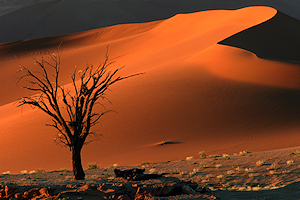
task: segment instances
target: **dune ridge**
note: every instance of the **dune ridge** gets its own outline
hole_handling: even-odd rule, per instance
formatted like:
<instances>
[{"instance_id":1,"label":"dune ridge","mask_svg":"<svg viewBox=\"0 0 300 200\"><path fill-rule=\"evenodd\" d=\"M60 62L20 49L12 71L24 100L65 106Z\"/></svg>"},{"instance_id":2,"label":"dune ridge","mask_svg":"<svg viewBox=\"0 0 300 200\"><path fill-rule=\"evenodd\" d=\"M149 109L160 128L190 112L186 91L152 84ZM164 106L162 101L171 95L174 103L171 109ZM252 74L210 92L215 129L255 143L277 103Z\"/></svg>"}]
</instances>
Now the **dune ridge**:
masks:
<instances>
[{"instance_id":1,"label":"dune ridge","mask_svg":"<svg viewBox=\"0 0 300 200\"><path fill-rule=\"evenodd\" d=\"M217 0L203 0L199 1L189 0L153 0L149 1L139 0L119 0L115 1L107 0L92 0L88 1L84 0L46 0L37 2L33 0L23 3L31 6L23 5L16 0L15 5L7 3L3 5L4 9L6 4L11 12L4 10L2 11L8 13L1 15L0 9L0 42L5 42L61 35L84 31L119 24L146 22L170 18L179 13L188 13L208 10L225 9L236 9L251 6L270 6L280 11L296 18L300 20L300 13L299 15L300 6L297 1L265 0L235 0L231 1Z\"/></svg>"},{"instance_id":2,"label":"dune ridge","mask_svg":"<svg viewBox=\"0 0 300 200\"><path fill-rule=\"evenodd\" d=\"M300 70L299 65L289 63L260 59L252 53L242 49L216 44L230 36L270 19L278 13L274 8L259 6L229 11L219 10L177 15L169 19L141 24L118 25L85 32L48 38L1 44L1 64L0 85L5 86L0 88L1 94L5 94L0 101L0 112L5 114L1 117L0 150L7 153L0 155L0 171L18 172L25 169L30 170L41 168L48 170L63 168L70 168L70 156L67 148L60 148L51 142L56 130L44 126L50 119L39 111L24 107L22 112L13 103L19 97L28 93L15 86L15 82L11 79L19 68L19 64L32 67L33 57L40 58L48 52L54 51L59 43L63 41L62 66L61 80L66 84L70 82L69 76L75 65L80 69L88 63L97 64L104 59L105 47L109 44L109 56L116 61L111 67L127 66L121 71L121 75L143 72L146 74L125 81L113 87L108 96L113 105L106 104L109 109L113 109L119 113L106 115L96 128L103 137L83 148L82 157L84 167L88 163L95 162L101 166L106 166L116 163L123 165L141 164L143 161L158 162L183 159L188 156L197 156L199 150L205 150L208 154L223 153L234 153L242 150L261 151L296 146L300 145L299 126L299 82ZM166 141L167 145L157 145L162 141ZM271 67L273 72L267 73ZM32 46L28 50L26 46Z\"/></svg>"},{"instance_id":3,"label":"dune ridge","mask_svg":"<svg viewBox=\"0 0 300 200\"><path fill-rule=\"evenodd\" d=\"M300 46L300 21L280 12L278 12L274 17L261 24L255 26L233 35L218 43L219 44L227 45L244 49L250 51L254 53L258 56L262 58L284 61L300 63L300 51L298 47Z\"/></svg>"}]
</instances>

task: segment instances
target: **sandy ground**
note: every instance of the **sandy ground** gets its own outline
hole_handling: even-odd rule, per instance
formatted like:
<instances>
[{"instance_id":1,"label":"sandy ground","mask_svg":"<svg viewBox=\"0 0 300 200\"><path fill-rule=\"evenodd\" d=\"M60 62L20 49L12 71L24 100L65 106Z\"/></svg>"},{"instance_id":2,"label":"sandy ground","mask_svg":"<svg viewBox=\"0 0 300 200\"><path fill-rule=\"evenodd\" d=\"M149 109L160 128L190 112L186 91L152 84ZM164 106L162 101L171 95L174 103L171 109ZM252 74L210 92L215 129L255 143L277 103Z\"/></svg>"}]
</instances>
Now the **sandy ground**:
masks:
<instances>
[{"instance_id":1,"label":"sandy ground","mask_svg":"<svg viewBox=\"0 0 300 200\"><path fill-rule=\"evenodd\" d=\"M35 188L63 185L77 185L107 183L105 184L120 183L115 178L113 170L117 168L121 170L135 168L146 168L145 173L165 173L164 177L174 177L187 182L190 181L197 183L200 187L207 187L212 190L212 194L218 197L222 200L229 199L237 199L241 200L256 199L280 199L298 199L300 194L298 188L299 188L300 154L300 147L291 148L253 153L248 151L240 152L235 155L222 154L218 155L206 155L206 158L192 158L188 156L185 160L179 161L157 163L145 162L140 165L130 166L118 166L117 164L97 169L85 170L86 176L86 181L72 181L72 173L67 171L67 169L62 169L55 171L41 173L25 174L19 174L1 175L0 182L3 185L15 183L20 186L28 186ZM132 182L132 184L143 184L143 182ZM168 179L160 179L160 183L165 181Z\"/></svg>"}]
</instances>

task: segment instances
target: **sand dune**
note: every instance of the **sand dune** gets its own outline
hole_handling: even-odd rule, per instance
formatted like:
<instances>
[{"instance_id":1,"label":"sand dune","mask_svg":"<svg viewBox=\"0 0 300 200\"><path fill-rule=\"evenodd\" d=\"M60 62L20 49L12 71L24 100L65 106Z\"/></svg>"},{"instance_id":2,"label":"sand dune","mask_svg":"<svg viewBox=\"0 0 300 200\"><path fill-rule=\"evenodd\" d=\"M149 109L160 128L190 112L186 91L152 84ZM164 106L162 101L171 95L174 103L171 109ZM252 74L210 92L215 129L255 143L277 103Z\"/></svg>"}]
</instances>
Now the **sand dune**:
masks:
<instances>
[{"instance_id":1,"label":"sand dune","mask_svg":"<svg viewBox=\"0 0 300 200\"><path fill-rule=\"evenodd\" d=\"M70 82L68 78L75 65L80 69L88 63L96 64L103 60L106 46L109 45L110 58L114 58L116 62L112 67L127 65L120 73L124 75L142 72L146 74L116 84L108 95L113 105L106 104L108 108L119 112L107 114L96 128L102 136L99 141L94 142L83 148L82 157L84 166L91 162L105 166L115 163L120 165L139 164L144 161L156 162L183 159L187 156L197 156L198 151L203 150L209 154L220 153L234 153L243 150L259 151L296 146L300 145L299 124L300 70L299 65L262 59L250 52L237 48L221 45L217 43L239 32L268 20L276 15L277 11L269 7L249 7L233 11L219 10L177 15L166 20L137 24L124 24L73 34L48 38L0 44L1 56L0 92L4 95L0 98L1 128L0 151L6 153L0 154L0 171L20 172L20 170L42 168L47 170L71 167L69 150L55 146L52 142L55 130L45 126L50 119L38 111L25 107L22 112L13 103L19 97L28 93L17 88L12 78L20 65L32 66L34 56L38 58L48 52L53 52L62 41L62 81L66 84ZM168 141L167 145L157 145L161 141Z\"/></svg>"},{"instance_id":2,"label":"sand dune","mask_svg":"<svg viewBox=\"0 0 300 200\"><path fill-rule=\"evenodd\" d=\"M21 0L16 0L11 3L4 2L0 9L0 42L5 42L44 37L66 34L119 24L142 22L146 22L170 18L176 14L218 9L233 9L242 8L248 6L267 5L293 17L300 19L299 11L300 7L299 2L295 1L270 0L233 0L229 1L219 0L203 0L199 1L191 0L121 0L114 1L110 0L38 0L39 4L34 0L26 0L22 5ZM2 12L7 14L1 15L1 8L3 8Z\"/></svg>"},{"instance_id":3,"label":"sand dune","mask_svg":"<svg viewBox=\"0 0 300 200\"><path fill-rule=\"evenodd\" d=\"M274 17L267 21L263 23L245 30L230 37L218 43L221 44L228 45L244 49L253 52L257 55L262 58L266 58L276 60L295 62L300 63L300 51L298 47L300 46L300 21L282 13L278 12Z\"/></svg>"}]
</instances>

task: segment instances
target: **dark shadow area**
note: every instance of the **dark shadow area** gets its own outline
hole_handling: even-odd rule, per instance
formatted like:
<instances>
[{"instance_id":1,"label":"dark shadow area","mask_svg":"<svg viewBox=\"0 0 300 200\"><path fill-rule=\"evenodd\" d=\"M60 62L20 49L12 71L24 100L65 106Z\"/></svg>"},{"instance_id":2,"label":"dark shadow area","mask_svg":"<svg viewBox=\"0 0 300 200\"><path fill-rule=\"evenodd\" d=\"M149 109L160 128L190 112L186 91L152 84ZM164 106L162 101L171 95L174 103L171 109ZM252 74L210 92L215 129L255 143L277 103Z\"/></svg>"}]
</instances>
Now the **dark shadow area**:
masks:
<instances>
[{"instance_id":1,"label":"dark shadow area","mask_svg":"<svg viewBox=\"0 0 300 200\"><path fill-rule=\"evenodd\" d=\"M283 13L278 12L274 17L267 21L238 33L218 43L219 44L227 45L231 46L236 47L250 51L254 53L259 57L273 60L277 60L295 63L300 64L300 20L291 17Z\"/></svg>"},{"instance_id":2,"label":"dark shadow area","mask_svg":"<svg viewBox=\"0 0 300 200\"><path fill-rule=\"evenodd\" d=\"M163 141L159 143L159 146L173 144L179 144L183 142L179 142L167 141Z\"/></svg>"},{"instance_id":3,"label":"dark shadow area","mask_svg":"<svg viewBox=\"0 0 300 200\"><path fill-rule=\"evenodd\" d=\"M215 194L221 199L230 199L249 200L256 199L271 200L275 200L273 199L280 200L295 199L299 199L300 193L300 186L299 182L295 182L285 187L277 189L270 190L252 191L220 191L222 190L215 191Z\"/></svg>"}]
</instances>

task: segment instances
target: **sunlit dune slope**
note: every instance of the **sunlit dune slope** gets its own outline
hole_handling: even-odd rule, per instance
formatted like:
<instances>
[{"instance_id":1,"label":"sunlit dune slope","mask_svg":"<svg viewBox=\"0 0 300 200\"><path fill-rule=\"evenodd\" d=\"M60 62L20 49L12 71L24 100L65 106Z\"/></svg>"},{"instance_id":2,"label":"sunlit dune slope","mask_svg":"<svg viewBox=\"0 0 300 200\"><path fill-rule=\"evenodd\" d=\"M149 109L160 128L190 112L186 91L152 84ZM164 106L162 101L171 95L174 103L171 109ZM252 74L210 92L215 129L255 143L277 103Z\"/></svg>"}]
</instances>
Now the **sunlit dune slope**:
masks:
<instances>
[{"instance_id":1,"label":"sunlit dune slope","mask_svg":"<svg viewBox=\"0 0 300 200\"><path fill-rule=\"evenodd\" d=\"M34 68L32 57L41 58L47 52L53 52L62 41L62 67L61 80L69 87L69 76L75 65L81 70L87 63L98 64L103 58L108 44L110 58L116 61L111 68L126 66L120 73L121 76L145 71L145 74L118 83L112 87L112 91L107 94L112 104L105 103L108 109L114 109L117 113L108 113L95 128L101 136L99 141L91 143L83 148L82 157L84 168L88 163L95 162L103 167L116 163L120 165L139 164L144 161L156 162L183 159L187 156L197 156L198 151L203 150L209 154L222 153L232 153L247 149L252 151L256 151L296 146L300 144L299 126L300 116L300 80L300 65L261 59L251 52L217 43L239 32L268 20L277 14L277 10L267 7L249 7L233 11L219 10L177 15L169 19L150 23L119 25L69 35L0 45L1 57L0 91L2 95L0 111L0 151L0 172L9 170L13 172L43 168L47 170L71 167L69 150L56 146L51 141L57 131L43 124L51 122L49 118L39 111L27 107L17 108L14 102L19 96L29 94L14 83L13 78L20 64ZM162 141L166 141L166 145L157 145Z\"/></svg>"},{"instance_id":2,"label":"sunlit dune slope","mask_svg":"<svg viewBox=\"0 0 300 200\"><path fill-rule=\"evenodd\" d=\"M300 36L300 21L280 12L278 12L274 17L267 21L263 23L245 30L230 37L218 43L221 44L228 45L244 49L253 52L257 55L262 58L266 58L270 59L287 61L296 62L300 63Z\"/></svg>"}]
</instances>

